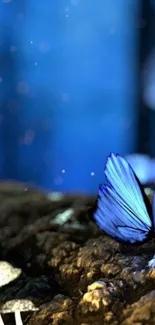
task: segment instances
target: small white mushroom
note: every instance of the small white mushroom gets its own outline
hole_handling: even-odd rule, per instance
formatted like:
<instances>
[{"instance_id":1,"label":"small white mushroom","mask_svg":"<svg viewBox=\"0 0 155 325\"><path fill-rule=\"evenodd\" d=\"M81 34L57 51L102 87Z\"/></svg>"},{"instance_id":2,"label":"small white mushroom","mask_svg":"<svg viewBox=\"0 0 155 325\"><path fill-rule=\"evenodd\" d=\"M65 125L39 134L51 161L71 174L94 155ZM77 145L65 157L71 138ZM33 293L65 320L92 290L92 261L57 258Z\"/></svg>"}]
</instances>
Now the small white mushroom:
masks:
<instances>
[{"instance_id":1,"label":"small white mushroom","mask_svg":"<svg viewBox=\"0 0 155 325\"><path fill-rule=\"evenodd\" d=\"M155 254L152 259L148 262L148 265L150 269L154 269L155 267Z\"/></svg>"},{"instance_id":2,"label":"small white mushroom","mask_svg":"<svg viewBox=\"0 0 155 325\"><path fill-rule=\"evenodd\" d=\"M0 261L0 287L2 287L8 284L13 281L21 275L22 270L18 268L14 268L11 264L5 261ZM4 323L0 314L0 325L4 325Z\"/></svg>"},{"instance_id":3,"label":"small white mushroom","mask_svg":"<svg viewBox=\"0 0 155 325\"><path fill-rule=\"evenodd\" d=\"M23 323L21 317L21 312L37 311L39 309L37 308L36 308L33 302L27 299L14 299L9 301L8 301L5 303L3 305L0 309L0 313L2 314L11 313L15 313L15 324L18 325L23 325ZM0 320L0 325L4 325L2 318Z\"/></svg>"},{"instance_id":4,"label":"small white mushroom","mask_svg":"<svg viewBox=\"0 0 155 325\"><path fill-rule=\"evenodd\" d=\"M17 268L15 268L9 263L5 261L0 261L0 287L1 287L8 284L9 283L13 281L20 276L21 272L22 272L21 269Z\"/></svg>"},{"instance_id":5,"label":"small white mushroom","mask_svg":"<svg viewBox=\"0 0 155 325\"><path fill-rule=\"evenodd\" d=\"M52 223L56 224L63 225L71 218L74 213L74 209L70 208L64 211L65 212L60 213L55 217L54 222L52 219Z\"/></svg>"},{"instance_id":6,"label":"small white mushroom","mask_svg":"<svg viewBox=\"0 0 155 325\"><path fill-rule=\"evenodd\" d=\"M0 314L0 325L5 325L1 316Z\"/></svg>"},{"instance_id":7,"label":"small white mushroom","mask_svg":"<svg viewBox=\"0 0 155 325\"><path fill-rule=\"evenodd\" d=\"M59 201L65 196L60 192L51 192L47 194L47 198L52 201L54 202Z\"/></svg>"}]
</instances>

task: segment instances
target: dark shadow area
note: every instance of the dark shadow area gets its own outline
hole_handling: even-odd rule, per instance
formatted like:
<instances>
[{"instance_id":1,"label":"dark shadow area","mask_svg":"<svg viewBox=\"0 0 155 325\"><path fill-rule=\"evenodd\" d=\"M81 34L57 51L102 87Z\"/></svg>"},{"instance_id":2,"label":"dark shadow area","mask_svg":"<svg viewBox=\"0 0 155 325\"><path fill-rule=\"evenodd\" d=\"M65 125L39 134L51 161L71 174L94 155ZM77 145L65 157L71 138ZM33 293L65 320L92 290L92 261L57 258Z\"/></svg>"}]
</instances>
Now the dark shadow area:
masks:
<instances>
[{"instance_id":1,"label":"dark shadow area","mask_svg":"<svg viewBox=\"0 0 155 325\"><path fill-rule=\"evenodd\" d=\"M151 118L154 118L154 112L152 117L152 113L144 101L143 97L144 91L144 84L143 73L144 65L154 46L154 45L150 36L152 28L154 28L155 27L151 25L154 20L154 11L152 10L151 1L146 1L144 0L140 2L142 3L141 7L141 13L140 22L141 26L140 31L140 47L139 80L139 87L140 91L139 98L138 124L138 152L140 153L144 153L150 155L154 153L152 152L151 151L151 137L152 137L151 133L150 122Z\"/></svg>"}]
</instances>

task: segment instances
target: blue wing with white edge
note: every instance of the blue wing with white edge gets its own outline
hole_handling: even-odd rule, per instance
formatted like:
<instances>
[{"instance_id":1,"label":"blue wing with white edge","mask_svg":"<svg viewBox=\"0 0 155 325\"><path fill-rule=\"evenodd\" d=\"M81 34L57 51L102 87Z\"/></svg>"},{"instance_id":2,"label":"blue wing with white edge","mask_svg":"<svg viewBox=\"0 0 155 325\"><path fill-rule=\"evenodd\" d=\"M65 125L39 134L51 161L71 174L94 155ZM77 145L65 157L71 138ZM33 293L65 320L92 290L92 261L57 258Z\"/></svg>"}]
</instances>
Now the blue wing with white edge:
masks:
<instances>
[{"instance_id":1,"label":"blue wing with white edge","mask_svg":"<svg viewBox=\"0 0 155 325\"><path fill-rule=\"evenodd\" d=\"M108 158L106 163L105 174L109 184L108 186L100 185L99 190L99 194L98 199L97 208L94 214L94 218L98 226L109 235L117 240L121 242L134 244L135 243L142 243L147 240L149 236L152 231L152 221L150 215L151 208L147 202L147 198L141 187L137 178L132 169L125 159L118 155L111 154Z\"/></svg>"}]
</instances>

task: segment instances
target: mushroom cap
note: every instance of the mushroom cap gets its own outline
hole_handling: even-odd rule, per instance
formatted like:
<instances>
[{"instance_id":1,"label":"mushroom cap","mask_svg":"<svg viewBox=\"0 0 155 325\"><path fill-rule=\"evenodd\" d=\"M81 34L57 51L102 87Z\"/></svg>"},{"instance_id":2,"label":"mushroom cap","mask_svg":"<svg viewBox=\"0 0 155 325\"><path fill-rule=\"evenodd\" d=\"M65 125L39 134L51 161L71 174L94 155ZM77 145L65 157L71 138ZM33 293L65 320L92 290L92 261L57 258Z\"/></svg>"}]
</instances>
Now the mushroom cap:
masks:
<instances>
[{"instance_id":1,"label":"mushroom cap","mask_svg":"<svg viewBox=\"0 0 155 325\"><path fill-rule=\"evenodd\" d=\"M0 308L0 313L13 313L17 311L22 312L35 311L39 309L37 308L36 308L33 302L27 299L12 299L12 300L5 302Z\"/></svg>"},{"instance_id":2,"label":"mushroom cap","mask_svg":"<svg viewBox=\"0 0 155 325\"><path fill-rule=\"evenodd\" d=\"M1 287L13 281L20 276L20 275L22 271L22 270L18 268L14 268L11 264L5 261L0 261L0 287Z\"/></svg>"}]
</instances>

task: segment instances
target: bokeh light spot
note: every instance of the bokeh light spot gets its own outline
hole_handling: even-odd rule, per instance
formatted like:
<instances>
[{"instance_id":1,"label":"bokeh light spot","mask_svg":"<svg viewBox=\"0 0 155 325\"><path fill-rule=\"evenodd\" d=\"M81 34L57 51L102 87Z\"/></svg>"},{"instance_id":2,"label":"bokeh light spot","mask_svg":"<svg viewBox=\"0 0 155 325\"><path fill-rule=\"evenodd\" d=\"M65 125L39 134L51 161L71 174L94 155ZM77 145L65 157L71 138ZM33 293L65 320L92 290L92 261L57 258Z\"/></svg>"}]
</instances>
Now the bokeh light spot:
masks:
<instances>
[{"instance_id":1,"label":"bokeh light spot","mask_svg":"<svg viewBox=\"0 0 155 325\"><path fill-rule=\"evenodd\" d=\"M39 44L39 51L44 54L50 51L50 46L49 42L42 42L40 43Z\"/></svg>"},{"instance_id":2,"label":"bokeh light spot","mask_svg":"<svg viewBox=\"0 0 155 325\"><path fill-rule=\"evenodd\" d=\"M3 3L9 3L13 1L14 0L2 0Z\"/></svg>"},{"instance_id":3,"label":"bokeh light spot","mask_svg":"<svg viewBox=\"0 0 155 325\"><path fill-rule=\"evenodd\" d=\"M18 81L17 88L18 93L25 95L27 95L29 92L29 85L24 81L20 81L19 83Z\"/></svg>"},{"instance_id":4,"label":"bokeh light spot","mask_svg":"<svg viewBox=\"0 0 155 325\"><path fill-rule=\"evenodd\" d=\"M10 46L10 51L14 53L14 52L18 51L17 50L16 46Z\"/></svg>"},{"instance_id":5,"label":"bokeh light spot","mask_svg":"<svg viewBox=\"0 0 155 325\"><path fill-rule=\"evenodd\" d=\"M54 179L54 184L58 186L62 185L63 184L63 180L62 177L59 176Z\"/></svg>"},{"instance_id":6,"label":"bokeh light spot","mask_svg":"<svg viewBox=\"0 0 155 325\"><path fill-rule=\"evenodd\" d=\"M35 136L35 132L32 130L27 130L25 133L23 141L25 145L30 145L33 141Z\"/></svg>"},{"instance_id":7,"label":"bokeh light spot","mask_svg":"<svg viewBox=\"0 0 155 325\"><path fill-rule=\"evenodd\" d=\"M72 0L70 1L71 5L76 6L79 4L79 0Z\"/></svg>"},{"instance_id":8,"label":"bokeh light spot","mask_svg":"<svg viewBox=\"0 0 155 325\"><path fill-rule=\"evenodd\" d=\"M65 93L64 93L61 95L62 101L67 102L71 99L70 98L69 94Z\"/></svg>"}]
</instances>

